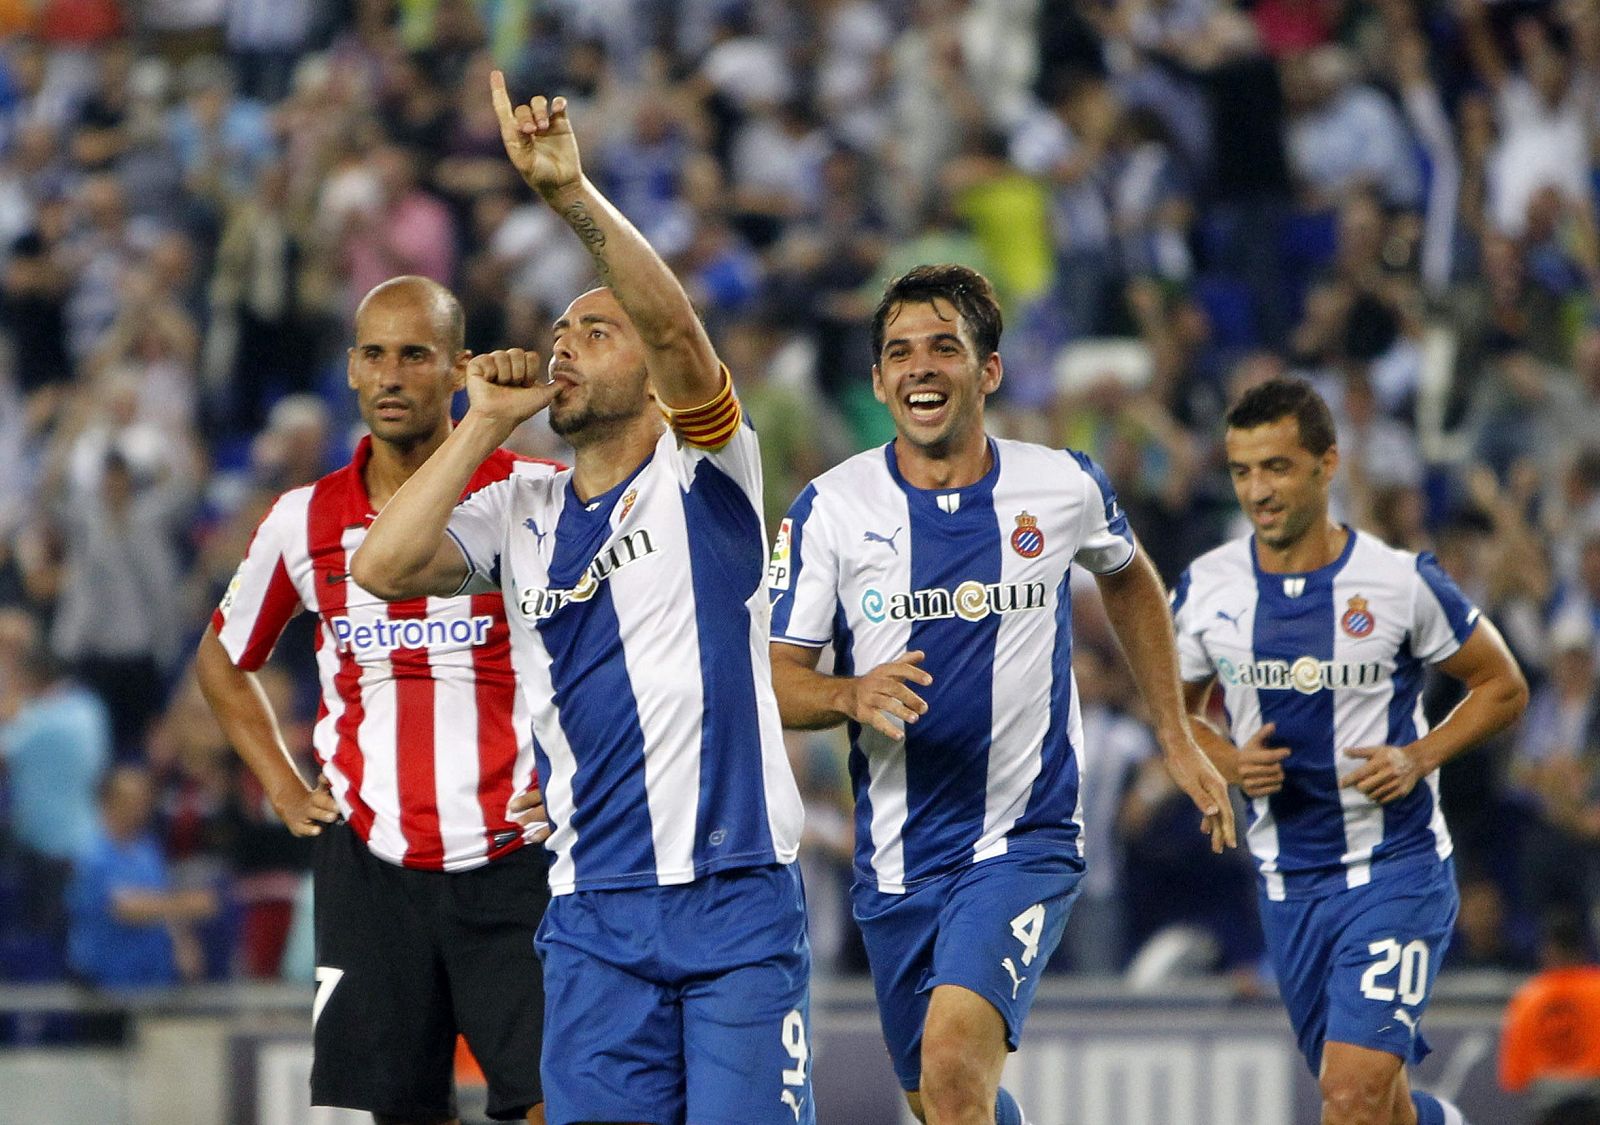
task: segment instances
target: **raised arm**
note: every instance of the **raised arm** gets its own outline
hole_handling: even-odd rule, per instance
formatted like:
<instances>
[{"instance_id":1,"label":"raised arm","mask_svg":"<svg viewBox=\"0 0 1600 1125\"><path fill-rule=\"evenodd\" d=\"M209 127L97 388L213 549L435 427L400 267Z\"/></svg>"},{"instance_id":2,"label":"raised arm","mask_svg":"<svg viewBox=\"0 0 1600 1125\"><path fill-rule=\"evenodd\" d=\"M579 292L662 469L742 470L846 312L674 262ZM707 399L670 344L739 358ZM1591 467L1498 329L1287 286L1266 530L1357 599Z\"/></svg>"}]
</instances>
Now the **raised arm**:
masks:
<instances>
[{"instance_id":1,"label":"raised arm","mask_svg":"<svg viewBox=\"0 0 1600 1125\"><path fill-rule=\"evenodd\" d=\"M627 312L647 351L647 367L658 398L668 408L680 410L701 406L715 398L722 389L721 366L709 338L677 278L638 231L583 174L576 140L567 116L566 98L536 97L526 104L512 104L501 71L491 75L492 93L507 154L523 178L579 236L594 261L599 278Z\"/></svg>"},{"instance_id":2,"label":"raised arm","mask_svg":"<svg viewBox=\"0 0 1600 1125\"><path fill-rule=\"evenodd\" d=\"M1236 843L1233 813L1224 778L1197 742L1189 724L1178 666L1175 637L1162 581L1141 547L1128 565L1113 574L1096 576L1107 614L1148 708L1169 773L1202 813L1202 830L1210 834L1214 852Z\"/></svg>"}]
</instances>

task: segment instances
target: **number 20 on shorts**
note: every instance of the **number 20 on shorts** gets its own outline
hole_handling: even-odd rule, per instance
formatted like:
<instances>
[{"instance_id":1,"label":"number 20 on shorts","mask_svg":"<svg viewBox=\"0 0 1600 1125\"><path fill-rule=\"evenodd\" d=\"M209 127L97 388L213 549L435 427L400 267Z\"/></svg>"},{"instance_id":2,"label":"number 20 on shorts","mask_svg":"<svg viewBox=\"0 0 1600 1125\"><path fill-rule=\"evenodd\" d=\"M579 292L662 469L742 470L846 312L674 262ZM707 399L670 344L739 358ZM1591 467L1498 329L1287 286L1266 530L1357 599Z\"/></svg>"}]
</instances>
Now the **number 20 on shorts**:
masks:
<instances>
[{"instance_id":1,"label":"number 20 on shorts","mask_svg":"<svg viewBox=\"0 0 1600 1125\"><path fill-rule=\"evenodd\" d=\"M1424 999L1428 978L1429 948L1425 942L1416 939L1403 945L1395 939L1387 938L1369 943L1368 950L1376 959L1361 976L1360 991L1366 998L1387 1003L1399 998L1400 1002L1412 1007ZM1395 972L1398 967L1398 977L1393 986L1379 981Z\"/></svg>"}]
</instances>

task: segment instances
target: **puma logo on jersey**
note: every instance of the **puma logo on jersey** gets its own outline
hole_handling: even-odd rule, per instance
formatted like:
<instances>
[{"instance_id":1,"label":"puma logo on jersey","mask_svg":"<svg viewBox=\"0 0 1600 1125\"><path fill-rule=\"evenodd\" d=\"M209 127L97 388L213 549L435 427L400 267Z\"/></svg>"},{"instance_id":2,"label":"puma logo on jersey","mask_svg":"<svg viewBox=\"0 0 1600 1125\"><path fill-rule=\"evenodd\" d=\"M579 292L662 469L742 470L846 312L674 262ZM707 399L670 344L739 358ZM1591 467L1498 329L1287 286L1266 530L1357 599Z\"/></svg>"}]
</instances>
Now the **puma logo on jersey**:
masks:
<instances>
[{"instance_id":1,"label":"puma logo on jersey","mask_svg":"<svg viewBox=\"0 0 1600 1125\"><path fill-rule=\"evenodd\" d=\"M800 1120L804 1101L804 1095L796 1095L793 1091L785 1089L780 1093L781 1101L791 1109L797 1122Z\"/></svg>"},{"instance_id":2,"label":"puma logo on jersey","mask_svg":"<svg viewBox=\"0 0 1600 1125\"><path fill-rule=\"evenodd\" d=\"M1226 621L1232 625L1237 630L1239 627L1242 616L1245 611L1242 609L1231 616L1220 609L1216 611L1216 618Z\"/></svg>"},{"instance_id":3,"label":"puma logo on jersey","mask_svg":"<svg viewBox=\"0 0 1600 1125\"><path fill-rule=\"evenodd\" d=\"M895 540L904 528L898 527L888 537L867 529L863 534L863 542L875 542L888 546L894 554L898 555L898 550Z\"/></svg>"},{"instance_id":4,"label":"puma logo on jersey","mask_svg":"<svg viewBox=\"0 0 1600 1125\"><path fill-rule=\"evenodd\" d=\"M1028 978L1018 974L1016 967L1011 957L1002 959L1001 964L1011 978L1012 982L1012 998L1016 999L1021 986Z\"/></svg>"},{"instance_id":5,"label":"puma logo on jersey","mask_svg":"<svg viewBox=\"0 0 1600 1125\"><path fill-rule=\"evenodd\" d=\"M524 521L524 526L534 534L536 538L536 548L542 550L543 542L549 533L541 529L535 519L531 517Z\"/></svg>"},{"instance_id":6,"label":"puma logo on jersey","mask_svg":"<svg viewBox=\"0 0 1600 1125\"><path fill-rule=\"evenodd\" d=\"M1406 1026L1410 1033L1414 1036L1417 1031L1417 1026L1414 1018L1403 1008L1396 1008L1393 1013L1396 1020L1397 1020Z\"/></svg>"}]
</instances>

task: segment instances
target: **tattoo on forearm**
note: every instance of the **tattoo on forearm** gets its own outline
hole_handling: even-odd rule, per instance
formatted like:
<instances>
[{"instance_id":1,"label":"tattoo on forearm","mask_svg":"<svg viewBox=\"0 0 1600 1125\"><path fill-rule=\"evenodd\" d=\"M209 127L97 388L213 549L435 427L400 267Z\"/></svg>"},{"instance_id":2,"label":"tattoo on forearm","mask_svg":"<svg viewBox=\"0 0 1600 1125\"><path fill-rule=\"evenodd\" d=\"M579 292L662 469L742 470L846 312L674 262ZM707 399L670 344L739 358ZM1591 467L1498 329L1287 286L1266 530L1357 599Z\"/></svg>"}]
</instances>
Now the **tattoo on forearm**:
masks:
<instances>
[{"instance_id":1,"label":"tattoo on forearm","mask_svg":"<svg viewBox=\"0 0 1600 1125\"><path fill-rule=\"evenodd\" d=\"M581 200L571 204L562 215L584 243L594 262L601 281L609 286L611 279L611 268L604 254L607 237Z\"/></svg>"}]
</instances>

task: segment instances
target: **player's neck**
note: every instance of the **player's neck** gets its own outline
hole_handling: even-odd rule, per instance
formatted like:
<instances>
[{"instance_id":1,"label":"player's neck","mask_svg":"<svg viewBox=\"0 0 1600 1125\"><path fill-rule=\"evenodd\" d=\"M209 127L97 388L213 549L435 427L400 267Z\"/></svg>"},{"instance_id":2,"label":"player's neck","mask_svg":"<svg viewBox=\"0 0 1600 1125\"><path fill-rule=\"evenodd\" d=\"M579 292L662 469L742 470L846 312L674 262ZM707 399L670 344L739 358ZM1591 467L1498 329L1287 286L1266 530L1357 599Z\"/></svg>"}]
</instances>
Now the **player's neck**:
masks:
<instances>
[{"instance_id":1,"label":"player's neck","mask_svg":"<svg viewBox=\"0 0 1600 1125\"><path fill-rule=\"evenodd\" d=\"M653 405L649 414L643 414L630 424L607 435L574 447L573 489L579 500L585 503L615 487L630 476L651 454L661 435L663 425Z\"/></svg>"},{"instance_id":2,"label":"player's neck","mask_svg":"<svg viewBox=\"0 0 1600 1125\"><path fill-rule=\"evenodd\" d=\"M1273 548L1257 537L1254 542L1257 560L1261 570L1267 573L1306 573L1317 570L1334 562L1344 550L1353 532L1325 517L1296 541L1282 548Z\"/></svg>"},{"instance_id":3,"label":"player's neck","mask_svg":"<svg viewBox=\"0 0 1600 1125\"><path fill-rule=\"evenodd\" d=\"M914 445L903 437L897 437L894 445L895 461L903 481L915 488L929 490L965 488L980 481L993 466L992 454L986 433L980 427L972 435L938 450L932 450Z\"/></svg>"},{"instance_id":4,"label":"player's neck","mask_svg":"<svg viewBox=\"0 0 1600 1125\"><path fill-rule=\"evenodd\" d=\"M365 467L363 483L373 510L380 510L394 494L445 440L449 434L448 427L415 444L402 444L373 439L371 446L371 455Z\"/></svg>"}]
</instances>

